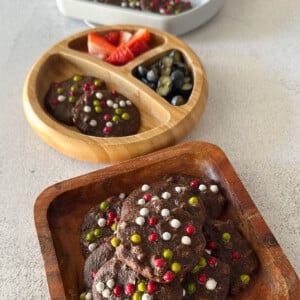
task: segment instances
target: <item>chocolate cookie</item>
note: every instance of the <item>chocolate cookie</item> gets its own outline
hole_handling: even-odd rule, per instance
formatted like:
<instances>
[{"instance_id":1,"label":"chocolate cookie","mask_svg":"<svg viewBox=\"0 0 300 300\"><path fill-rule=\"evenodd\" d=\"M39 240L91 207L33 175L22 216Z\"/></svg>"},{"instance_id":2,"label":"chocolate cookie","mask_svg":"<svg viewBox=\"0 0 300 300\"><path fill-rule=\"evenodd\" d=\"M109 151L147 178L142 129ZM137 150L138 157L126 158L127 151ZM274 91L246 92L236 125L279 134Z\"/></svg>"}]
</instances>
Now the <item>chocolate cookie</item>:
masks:
<instances>
[{"instance_id":1,"label":"chocolate cookie","mask_svg":"<svg viewBox=\"0 0 300 300\"><path fill-rule=\"evenodd\" d=\"M226 206L227 201L222 192L221 188L217 183L213 182L209 182L205 180L191 176L182 174L173 174L165 177L166 181L177 185L187 190L195 196L201 199L206 209L208 216L216 219L220 217L224 210Z\"/></svg>"},{"instance_id":2,"label":"chocolate cookie","mask_svg":"<svg viewBox=\"0 0 300 300\"><path fill-rule=\"evenodd\" d=\"M75 104L82 94L89 91L94 91L98 89L105 89L105 83L101 80L95 77L78 75L74 75L74 76L63 81L59 82L51 83L48 91L45 98L45 106L48 112L57 120L65 124L69 125L73 125L73 119L72 110Z\"/></svg>"},{"instance_id":3,"label":"chocolate cookie","mask_svg":"<svg viewBox=\"0 0 300 300\"><path fill-rule=\"evenodd\" d=\"M105 90L100 91L85 93L77 103L73 109L73 120L76 127L82 132L89 135L101 137L116 137L132 135L138 132L141 123L140 118L140 113L137 107L128 99L114 90L113 91Z\"/></svg>"},{"instance_id":4,"label":"chocolate cookie","mask_svg":"<svg viewBox=\"0 0 300 300\"><path fill-rule=\"evenodd\" d=\"M97 273L95 277L92 289L93 296L93 300L111 299L125 300L129 299L152 300L167 300L182 299L182 288L179 282L174 282L170 284L161 284L149 280L143 277L115 258L112 258L111 260L104 264Z\"/></svg>"},{"instance_id":5,"label":"chocolate cookie","mask_svg":"<svg viewBox=\"0 0 300 300\"><path fill-rule=\"evenodd\" d=\"M204 234L206 238L208 251L214 256L220 259L229 265L231 270L230 274L230 290L231 294L236 294L240 292L240 290L248 286L250 280L252 275L258 268L258 260L254 252L248 243L235 227L231 219L225 222L216 220L208 220L204 226Z\"/></svg>"},{"instance_id":6,"label":"chocolate cookie","mask_svg":"<svg viewBox=\"0 0 300 300\"><path fill-rule=\"evenodd\" d=\"M131 193L124 202L121 213L120 222L118 226L116 235L119 240L119 244L116 250L117 257L135 271L141 274L145 277L151 280L164 283L179 279L192 269L202 254L205 246L205 241L202 232L202 226L206 217L203 205L196 197L188 197L183 193L181 189L176 189L176 185L161 181L149 185L145 184Z\"/></svg>"},{"instance_id":7,"label":"chocolate cookie","mask_svg":"<svg viewBox=\"0 0 300 300\"><path fill-rule=\"evenodd\" d=\"M112 196L103 201L98 205L89 210L85 216L83 221L81 225L81 245L83 256L87 257L97 248L100 243L106 242L107 238L112 238L113 234L116 230L119 219L122 203L121 197Z\"/></svg>"},{"instance_id":8,"label":"chocolate cookie","mask_svg":"<svg viewBox=\"0 0 300 300\"><path fill-rule=\"evenodd\" d=\"M85 262L83 272L85 286L88 288L91 288L93 283L94 278L97 272L102 266L104 264L108 261L114 256L115 252L115 248L111 245L110 241L103 243L99 245L99 247L88 256Z\"/></svg>"},{"instance_id":9,"label":"chocolate cookie","mask_svg":"<svg viewBox=\"0 0 300 300\"><path fill-rule=\"evenodd\" d=\"M230 281L230 269L228 265L220 260L216 258L205 253L199 260L200 261L196 264L191 272L187 274L182 283L185 293L183 299L190 300L202 300L206 299L213 300L221 300L226 299L228 294Z\"/></svg>"}]
</instances>

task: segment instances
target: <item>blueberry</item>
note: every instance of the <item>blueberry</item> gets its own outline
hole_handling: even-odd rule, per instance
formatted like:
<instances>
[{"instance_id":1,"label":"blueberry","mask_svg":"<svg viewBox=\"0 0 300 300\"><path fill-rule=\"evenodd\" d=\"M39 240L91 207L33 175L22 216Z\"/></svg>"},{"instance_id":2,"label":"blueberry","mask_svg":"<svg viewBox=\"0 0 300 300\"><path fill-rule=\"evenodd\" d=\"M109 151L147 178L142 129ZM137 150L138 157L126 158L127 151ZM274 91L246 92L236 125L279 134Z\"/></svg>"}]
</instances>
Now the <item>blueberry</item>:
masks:
<instances>
[{"instance_id":1,"label":"blueberry","mask_svg":"<svg viewBox=\"0 0 300 300\"><path fill-rule=\"evenodd\" d=\"M169 58L170 57L172 58L174 62L179 62L183 61L182 56L180 52L181 51L176 50L172 50L169 54Z\"/></svg>"},{"instance_id":2,"label":"blueberry","mask_svg":"<svg viewBox=\"0 0 300 300\"><path fill-rule=\"evenodd\" d=\"M140 64L137 68L137 76L140 78L146 77L147 71L148 71L147 68L146 68L141 65Z\"/></svg>"},{"instance_id":3,"label":"blueberry","mask_svg":"<svg viewBox=\"0 0 300 300\"><path fill-rule=\"evenodd\" d=\"M181 88L181 87L184 83L184 75L180 70L176 70L172 72L170 76L173 84L173 86L176 90L177 89Z\"/></svg>"},{"instance_id":4,"label":"blueberry","mask_svg":"<svg viewBox=\"0 0 300 300\"><path fill-rule=\"evenodd\" d=\"M186 100L182 97L184 96L178 95L177 95L173 97L170 102L171 102L171 104L175 106L179 106L185 104L186 102Z\"/></svg>"},{"instance_id":5,"label":"blueberry","mask_svg":"<svg viewBox=\"0 0 300 300\"><path fill-rule=\"evenodd\" d=\"M149 82L157 82L159 77L159 73L157 69L158 68L152 68L147 72L146 77Z\"/></svg>"}]
</instances>

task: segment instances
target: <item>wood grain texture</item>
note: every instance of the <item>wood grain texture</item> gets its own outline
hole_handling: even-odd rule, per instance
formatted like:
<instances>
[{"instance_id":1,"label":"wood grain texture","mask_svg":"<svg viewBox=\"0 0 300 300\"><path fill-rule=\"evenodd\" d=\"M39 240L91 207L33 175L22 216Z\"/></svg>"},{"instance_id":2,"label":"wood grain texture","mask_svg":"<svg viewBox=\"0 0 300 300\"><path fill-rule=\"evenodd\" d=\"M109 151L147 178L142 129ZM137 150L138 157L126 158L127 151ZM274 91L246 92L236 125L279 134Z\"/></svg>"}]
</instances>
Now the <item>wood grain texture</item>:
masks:
<instances>
[{"instance_id":1,"label":"wood grain texture","mask_svg":"<svg viewBox=\"0 0 300 300\"><path fill-rule=\"evenodd\" d=\"M151 33L151 49L122 67L114 66L89 55L87 51L87 33L92 32L99 32L104 33L110 30L122 29L134 32L139 28L133 25L116 25L112 26L105 26L87 30L71 36L60 42L47 51L33 66L26 79L23 94L23 107L28 121L36 133L48 144L60 152L75 158L96 163L108 163L121 161L154 151L174 144L179 141L190 132L200 119L206 105L208 90L206 75L203 67L197 55L184 43L179 39L169 34L156 29L148 28ZM46 112L43 103L45 95L51 82L55 82L67 79L75 74L80 74L99 77L107 83L108 88L116 89L134 102L141 112L141 127L138 133L132 136L103 138L90 136L82 134L74 127L66 126L58 122ZM140 64L149 65L156 61L171 49L177 49L181 51L193 75L194 87L187 103L181 106L173 106L136 78L133 74L134 69Z\"/></svg>"},{"instance_id":2,"label":"wood grain texture","mask_svg":"<svg viewBox=\"0 0 300 300\"><path fill-rule=\"evenodd\" d=\"M229 203L224 217L230 217L257 253L260 263L260 267L256 277L252 281L250 287L238 296L229 298L246 300L251 299L275 300L288 299L293 300L300 299L300 282L294 270L243 185L223 151L214 145L202 142L192 142L171 147L143 156L126 161L88 174L58 183L48 188L40 194L35 203L34 212L35 223L44 261L51 299L77 299L84 287L82 277L83 258L81 252L79 241L79 228L85 213L102 199L112 194L127 193L144 183L150 183L167 174L174 173L182 173L217 181L224 190Z\"/></svg>"}]
</instances>

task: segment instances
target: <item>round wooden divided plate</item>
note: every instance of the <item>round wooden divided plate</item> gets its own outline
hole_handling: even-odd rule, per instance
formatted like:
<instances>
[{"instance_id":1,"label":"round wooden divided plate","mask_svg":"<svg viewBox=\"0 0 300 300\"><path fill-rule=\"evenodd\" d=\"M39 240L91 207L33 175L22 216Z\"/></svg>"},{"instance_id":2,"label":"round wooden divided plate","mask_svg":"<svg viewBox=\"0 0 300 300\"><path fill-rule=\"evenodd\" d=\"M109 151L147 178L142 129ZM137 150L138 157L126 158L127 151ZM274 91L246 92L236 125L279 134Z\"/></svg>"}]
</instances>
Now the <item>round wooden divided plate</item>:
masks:
<instances>
[{"instance_id":1,"label":"round wooden divided plate","mask_svg":"<svg viewBox=\"0 0 300 300\"><path fill-rule=\"evenodd\" d=\"M27 76L23 93L23 107L28 121L39 137L56 150L71 157L91 162L102 163L108 163L126 160L138 156L175 144L190 132L200 119L206 105L208 89L205 71L198 56L182 41L169 33L146 27L150 32L150 50L135 58L124 66L115 66L88 54L87 47L87 36L89 32L105 33L114 30L125 30L133 33L138 30L141 26L129 25L111 25L89 29L71 36L56 44L38 59ZM55 120L45 109L44 99L51 83L58 82L71 78L74 74L79 74L101 78L109 89L115 89L134 103L141 112L141 126L137 134L124 137L97 137L83 134L73 126L67 126ZM174 106L160 96L135 76L134 73L138 65L151 66L172 49L180 50L193 76L193 89L186 104L179 106Z\"/></svg>"}]
</instances>

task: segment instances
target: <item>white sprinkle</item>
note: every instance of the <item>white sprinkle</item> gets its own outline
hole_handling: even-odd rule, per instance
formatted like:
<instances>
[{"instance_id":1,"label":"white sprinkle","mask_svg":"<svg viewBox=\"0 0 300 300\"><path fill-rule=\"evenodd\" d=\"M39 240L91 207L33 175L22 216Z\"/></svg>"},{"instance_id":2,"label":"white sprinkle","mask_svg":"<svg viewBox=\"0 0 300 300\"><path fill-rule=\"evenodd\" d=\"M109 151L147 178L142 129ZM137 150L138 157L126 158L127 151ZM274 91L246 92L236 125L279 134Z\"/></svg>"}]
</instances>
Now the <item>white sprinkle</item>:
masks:
<instances>
[{"instance_id":1,"label":"white sprinkle","mask_svg":"<svg viewBox=\"0 0 300 300\"><path fill-rule=\"evenodd\" d=\"M106 101L106 103L108 107L112 107L114 103L113 102L113 101L109 99L109 100Z\"/></svg>"},{"instance_id":2,"label":"white sprinkle","mask_svg":"<svg viewBox=\"0 0 300 300\"><path fill-rule=\"evenodd\" d=\"M100 227L104 227L106 224L106 219L104 218L99 218L97 222L99 226Z\"/></svg>"},{"instance_id":3,"label":"white sprinkle","mask_svg":"<svg viewBox=\"0 0 300 300\"><path fill-rule=\"evenodd\" d=\"M151 201L155 200L159 200L159 197L157 195L153 195L155 196L152 196Z\"/></svg>"},{"instance_id":4,"label":"white sprinkle","mask_svg":"<svg viewBox=\"0 0 300 300\"><path fill-rule=\"evenodd\" d=\"M144 218L140 216L141 217L138 217L135 219L135 223L138 225L143 226L145 222L145 219Z\"/></svg>"},{"instance_id":5,"label":"white sprinkle","mask_svg":"<svg viewBox=\"0 0 300 300\"><path fill-rule=\"evenodd\" d=\"M186 295L186 291L187 290L183 289L183 297Z\"/></svg>"},{"instance_id":6,"label":"white sprinkle","mask_svg":"<svg viewBox=\"0 0 300 300\"><path fill-rule=\"evenodd\" d=\"M120 100L122 101L119 101L119 106L121 107L125 107L126 106L126 102L124 100Z\"/></svg>"},{"instance_id":7,"label":"white sprinkle","mask_svg":"<svg viewBox=\"0 0 300 300\"><path fill-rule=\"evenodd\" d=\"M123 7L127 7L127 3L126 2L122 2L121 5Z\"/></svg>"},{"instance_id":8,"label":"white sprinkle","mask_svg":"<svg viewBox=\"0 0 300 300\"><path fill-rule=\"evenodd\" d=\"M191 241L190 237L186 236L183 236L181 240L181 243L185 245L191 245Z\"/></svg>"},{"instance_id":9,"label":"white sprinkle","mask_svg":"<svg viewBox=\"0 0 300 300\"><path fill-rule=\"evenodd\" d=\"M88 249L91 253L92 252L97 248L97 244L96 243L92 243L88 245Z\"/></svg>"},{"instance_id":10,"label":"white sprinkle","mask_svg":"<svg viewBox=\"0 0 300 300\"><path fill-rule=\"evenodd\" d=\"M218 193L219 189L217 185L210 185L210 191L214 193Z\"/></svg>"},{"instance_id":11,"label":"white sprinkle","mask_svg":"<svg viewBox=\"0 0 300 300\"><path fill-rule=\"evenodd\" d=\"M92 300L92 296L91 292L87 292L85 296L85 300Z\"/></svg>"},{"instance_id":12,"label":"white sprinkle","mask_svg":"<svg viewBox=\"0 0 300 300\"><path fill-rule=\"evenodd\" d=\"M97 121L93 119L91 121L90 119L89 125L93 127L95 127L97 125Z\"/></svg>"},{"instance_id":13,"label":"white sprinkle","mask_svg":"<svg viewBox=\"0 0 300 300\"><path fill-rule=\"evenodd\" d=\"M87 105L86 104L83 108L83 111L87 113L90 113L91 111L91 107Z\"/></svg>"},{"instance_id":14,"label":"white sprinkle","mask_svg":"<svg viewBox=\"0 0 300 300\"><path fill-rule=\"evenodd\" d=\"M164 232L162 235L162 239L166 241L170 240L172 236L171 235L169 232Z\"/></svg>"},{"instance_id":15,"label":"white sprinkle","mask_svg":"<svg viewBox=\"0 0 300 300\"><path fill-rule=\"evenodd\" d=\"M146 293L144 293L141 300L152 300L152 296L150 294Z\"/></svg>"},{"instance_id":16,"label":"white sprinkle","mask_svg":"<svg viewBox=\"0 0 300 300\"><path fill-rule=\"evenodd\" d=\"M97 99L102 99L103 98L103 94L101 92L97 92L95 95Z\"/></svg>"},{"instance_id":17,"label":"white sprinkle","mask_svg":"<svg viewBox=\"0 0 300 300\"><path fill-rule=\"evenodd\" d=\"M212 254L212 251L209 249L205 249L205 252L210 255Z\"/></svg>"},{"instance_id":18,"label":"white sprinkle","mask_svg":"<svg viewBox=\"0 0 300 300\"><path fill-rule=\"evenodd\" d=\"M137 204L140 205L144 205L146 201L144 200L146 199L141 198L137 200Z\"/></svg>"},{"instance_id":19,"label":"white sprinkle","mask_svg":"<svg viewBox=\"0 0 300 300\"><path fill-rule=\"evenodd\" d=\"M214 290L216 288L217 284L218 283L214 280L216 279L210 278L206 281L206 284L205 285L208 290Z\"/></svg>"},{"instance_id":20,"label":"white sprinkle","mask_svg":"<svg viewBox=\"0 0 300 300\"><path fill-rule=\"evenodd\" d=\"M143 216L147 216L149 213L149 209L147 208L144 208L140 209L140 215Z\"/></svg>"},{"instance_id":21,"label":"white sprinkle","mask_svg":"<svg viewBox=\"0 0 300 300\"><path fill-rule=\"evenodd\" d=\"M125 193L120 193L119 196L120 201L121 200L125 199L126 196Z\"/></svg>"},{"instance_id":22,"label":"white sprinkle","mask_svg":"<svg viewBox=\"0 0 300 300\"><path fill-rule=\"evenodd\" d=\"M150 188L151 187L147 184L143 184L141 188L142 191L145 192L149 190Z\"/></svg>"},{"instance_id":23,"label":"white sprinkle","mask_svg":"<svg viewBox=\"0 0 300 300\"><path fill-rule=\"evenodd\" d=\"M112 279L109 279L106 283L107 286L111 289L114 287L115 283L116 282Z\"/></svg>"},{"instance_id":24,"label":"white sprinkle","mask_svg":"<svg viewBox=\"0 0 300 300\"><path fill-rule=\"evenodd\" d=\"M66 97L63 95L59 95L57 99L60 103L61 102L65 101Z\"/></svg>"},{"instance_id":25,"label":"white sprinkle","mask_svg":"<svg viewBox=\"0 0 300 300\"><path fill-rule=\"evenodd\" d=\"M172 219L169 223L170 226L177 229L181 226L181 222L177 219Z\"/></svg>"},{"instance_id":26,"label":"white sprinkle","mask_svg":"<svg viewBox=\"0 0 300 300\"><path fill-rule=\"evenodd\" d=\"M207 190L207 186L204 184L200 184L199 186L199 190L202 191L203 191Z\"/></svg>"},{"instance_id":27,"label":"white sprinkle","mask_svg":"<svg viewBox=\"0 0 300 300\"><path fill-rule=\"evenodd\" d=\"M161 212L161 216L163 217L167 217L171 214L170 213L169 209L162 209Z\"/></svg>"},{"instance_id":28,"label":"white sprinkle","mask_svg":"<svg viewBox=\"0 0 300 300\"><path fill-rule=\"evenodd\" d=\"M97 292L101 293L104 289L105 288L105 284L103 282L99 282L96 284L96 288Z\"/></svg>"},{"instance_id":29,"label":"white sprinkle","mask_svg":"<svg viewBox=\"0 0 300 300\"><path fill-rule=\"evenodd\" d=\"M182 192L182 187L177 186L176 188L175 186L175 191L179 193Z\"/></svg>"},{"instance_id":30,"label":"white sprinkle","mask_svg":"<svg viewBox=\"0 0 300 300\"><path fill-rule=\"evenodd\" d=\"M110 122L106 122L106 126L108 127L112 127L113 125L113 123L109 121Z\"/></svg>"},{"instance_id":31,"label":"white sprinkle","mask_svg":"<svg viewBox=\"0 0 300 300\"><path fill-rule=\"evenodd\" d=\"M171 195L171 193L170 193L166 191L167 192L163 192L161 196L162 198L166 200L170 199Z\"/></svg>"},{"instance_id":32,"label":"white sprinkle","mask_svg":"<svg viewBox=\"0 0 300 300\"><path fill-rule=\"evenodd\" d=\"M119 107L120 106L116 103L115 103L111 106L115 109Z\"/></svg>"},{"instance_id":33,"label":"white sprinkle","mask_svg":"<svg viewBox=\"0 0 300 300\"><path fill-rule=\"evenodd\" d=\"M130 2L129 5L132 9L135 5L133 2Z\"/></svg>"},{"instance_id":34,"label":"white sprinkle","mask_svg":"<svg viewBox=\"0 0 300 300\"><path fill-rule=\"evenodd\" d=\"M105 299L106 298L110 297L111 293L111 290L107 288L103 290L102 295Z\"/></svg>"},{"instance_id":35,"label":"white sprinkle","mask_svg":"<svg viewBox=\"0 0 300 300\"><path fill-rule=\"evenodd\" d=\"M132 103L130 100L126 100L126 104L129 106L133 104Z\"/></svg>"}]
</instances>

